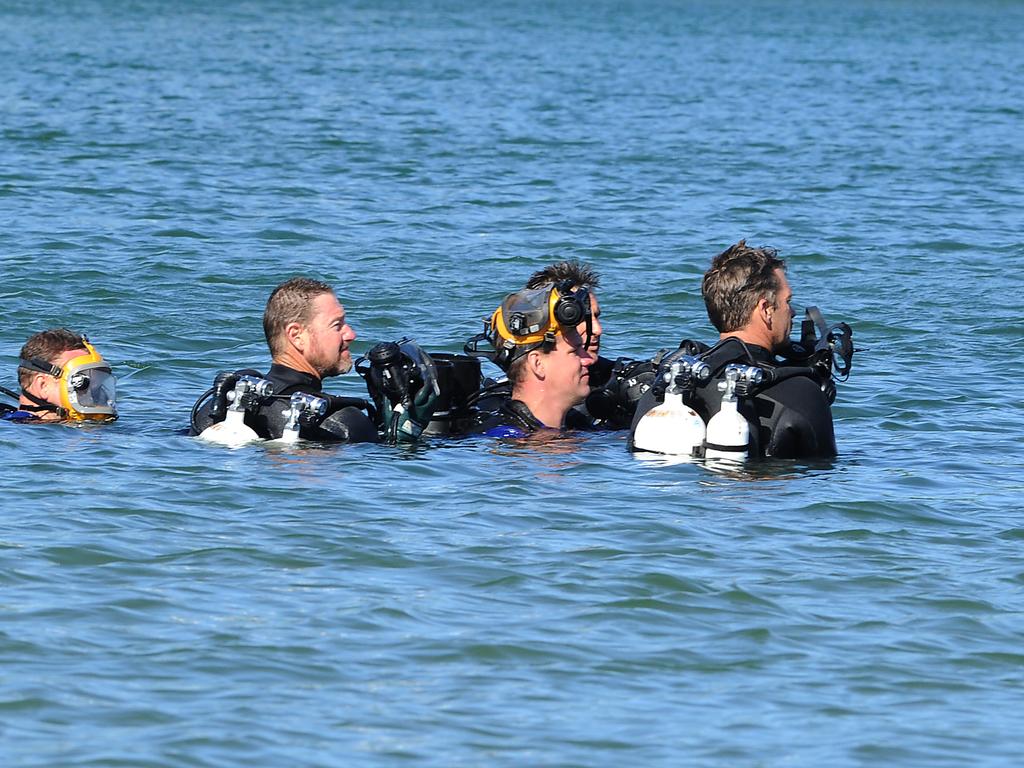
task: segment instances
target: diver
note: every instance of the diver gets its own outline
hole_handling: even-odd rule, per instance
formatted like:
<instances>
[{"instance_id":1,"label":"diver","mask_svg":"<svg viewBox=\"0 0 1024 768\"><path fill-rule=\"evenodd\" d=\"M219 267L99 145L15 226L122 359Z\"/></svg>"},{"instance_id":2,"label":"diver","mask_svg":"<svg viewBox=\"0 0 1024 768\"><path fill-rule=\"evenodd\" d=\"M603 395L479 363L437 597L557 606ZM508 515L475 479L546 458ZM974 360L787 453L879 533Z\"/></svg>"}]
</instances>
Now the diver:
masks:
<instances>
[{"instance_id":1,"label":"diver","mask_svg":"<svg viewBox=\"0 0 1024 768\"><path fill-rule=\"evenodd\" d=\"M0 403L0 419L17 423L42 422L93 422L112 421L117 418L116 401L116 379L111 368L84 335L62 328L42 331L31 336L21 349L18 370L20 394L0 386L0 391L16 401L16 405Z\"/></svg>"},{"instance_id":2,"label":"diver","mask_svg":"<svg viewBox=\"0 0 1024 768\"><path fill-rule=\"evenodd\" d=\"M556 284L509 294L485 324L485 330L466 343L466 353L488 358L506 373L511 390L508 397L498 397L493 411L484 410L466 433L498 437L524 437L543 430L563 430L569 427L565 416L589 394L589 369L595 358L587 348L589 335L580 335L578 325L589 329L591 306L586 288L573 291L570 281ZM481 349L480 344L490 346L489 350Z\"/></svg>"},{"instance_id":3,"label":"diver","mask_svg":"<svg viewBox=\"0 0 1024 768\"><path fill-rule=\"evenodd\" d=\"M690 381L686 404L709 426L706 446L717 453L736 449L753 458L825 458L837 455L830 405L834 398L833 369L847 376L853 352L850 327L841 323L829 330L817 310L807 312L822 332L818 338L812 319L804 322L802 343L789 341L795 313L791 306L792 292L786 276L786 264L771 247L752 248L742 240L715 257L702 282L702 293L709 318L721 336L712 348L685 340L677 353L667 357L688 369L707 372L701 378ZM736 410L749 427L749 436L735 446L712 445L711 420L727 406ZM652 450L637 442L638 426L665 396L663 387L652 389L639 401L629 442L633 450Z\"/></svg>"},{"instance_id":4,"label":"diver","mask_svg":"<svg viewBox=\"0 0 1024 768\"><path fill-rule=\"evenodd\" d=\"M589 318L583 318L577 327L578 334L587 340L587 349L594 361L588 369L590 391L584 401L574 406L566 416L566 427L572 429L594 429L613 430L629 428L639 399L651 386L657 369L657 363L622 357L615 360L600 356L601 341L603 333L600 304L595 289L600 286L600 275L590 266L575 260L568 260L551 264L533 273L526 282L526 289L537 289L559 285L568 285L572 291L585 290L589 298ZM489 383L481 394L481 406L497 407L495 403L510 396L511 386L507 382Z\"/></svg>"},{"instance_id":5,"label":"diver","mask_svg":"<svg viewBox=\"0 0 1024 768\"><path fill-rule=\"evenodd\" d=\"M263 319L264 332L273 361L267 376L250 369L220 373L192 409L191 433L229 444L231 439L218 440L216 431L236 418L242 439L248 436L265 439L303 439L330 442L379 442L381 429L389 442L411 442L417 439L431 416L437 391L436 382L421 374L414 392L406 385L395 402L385 399L383 409L373 407L366 399L336 396L323 392L323 379L348 372L353 366L350 348L357 335L350 325L331 285L316 280L297 276L276 287L268 300ZM389 380L400 368L391 367L382 375ZM406 344L406 350L417 349L414 344Z\"/></svg>"}]
</instances>

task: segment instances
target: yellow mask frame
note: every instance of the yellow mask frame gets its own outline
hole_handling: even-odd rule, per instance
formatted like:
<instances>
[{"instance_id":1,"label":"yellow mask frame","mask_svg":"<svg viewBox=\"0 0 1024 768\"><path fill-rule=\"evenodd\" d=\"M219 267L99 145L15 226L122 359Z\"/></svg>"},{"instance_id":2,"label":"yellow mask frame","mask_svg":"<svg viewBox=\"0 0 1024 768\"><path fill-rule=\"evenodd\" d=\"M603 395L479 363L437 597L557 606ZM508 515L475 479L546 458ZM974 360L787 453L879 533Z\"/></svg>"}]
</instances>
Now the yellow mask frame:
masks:
<instances>
[{"instance_id":1,"label":"yellow mask frame","mask_svg":"<svg viewBox=\"0 0 1024 768\"><path fill-rule=\"evenodd\" d=\"M520 346L552 341L560 327L556 317L555 308L561 296L557 288L553 287L518 292L508 295L492 315L491 326L501 340ZM521 299L538 298L541 293L547 292L546 306L541 300L528 309L534 312L543 311L543 318L537 318L538 322L530 323L522 307L516 305L525 303Z\"/></svg>"},{"instance_id":2,"label":"yellow mask frame","mask_svg":"<svg viewBox=\"0 0 1024 768\"><path fill-rule=\"evenodd\" d=\"M100 420L112 420L117 418L115 402L116 382L110 366L96 350L92 344L83 337L82 344L89 354L76 356L63 365L59 379L61 405L70 421ZM108 374L99 383L98 387L93 387L90 380L96 376L85 373L90 371ZM96 402L92 395L100 394L103 402ZM82 380L77 377L84 377L86 387L76 386ZM79 391L85 391L91 397L79 397Z\"/></svg>"}]
</instances>

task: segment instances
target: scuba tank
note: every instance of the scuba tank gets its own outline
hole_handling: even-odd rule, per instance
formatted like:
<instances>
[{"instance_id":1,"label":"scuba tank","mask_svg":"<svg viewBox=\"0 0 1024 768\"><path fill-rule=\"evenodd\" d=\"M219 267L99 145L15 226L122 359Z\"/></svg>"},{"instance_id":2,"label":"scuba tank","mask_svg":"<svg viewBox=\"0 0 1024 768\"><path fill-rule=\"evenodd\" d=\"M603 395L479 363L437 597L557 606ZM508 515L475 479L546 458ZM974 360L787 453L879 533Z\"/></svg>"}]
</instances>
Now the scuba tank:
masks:
<instances>
[{"instance_id":1,"label":"scuba tank","mask_svg":"<svg viewBox=\"0 0 1024 768\"><path fill-rule=\"evenodd\" d=\"M705 436L705 425L699 414L686 404L698 383L705 383L710 377L710 368L706 363L690 355L676 354L668 357L663 361L652 388L656 396L662 395L663 401L642 416L632 436L632 450L691 457L703 445Z\"/></svg>"},{"instance_id":2,"label":"scuba tank","mask_svg":"<svg viewBox=\"0 0 1024 768\"><path fill-rule=\"evenodd\" d=\"M760 367L738 364L728 364L725 369L725 379L718 383L718 388L723 394L720 409L708 422L704 444L705 459L733 462L744 462L748 456L750 439L750 425L746 418L738 412L738 396L747 396L762 381L763 371Z\"/></svg>"},{"instance_id":3,"label":"scuba tank","mask_svg":"<svg viewBox=\"0 0 1024 768\"><path fill-rule=\"evenodd\" d=\"M281 437L278 442L285 444L295 444L299 441L301 427L319 425L326 415L329 406L328 399L301 392L296 392L291 395L288 408L283 411L286 416L286 420Z\"/></svg>"},{"instance_id":4,"label":"scuba tank","mask_svg":"<svg viewBox=\"0 0 1024 768\"><path fill-rule=\"evenodd\" d=\"M254 376L224 373L217 376L214 388L214 401L211 414L226 406L223 419L206 428L198 437L205 441L230 447L238 447L246 443L260 439L256 432L243 422L247 411L257 409L273 397L273 386L271 382Z\"/></svg>"}]
</instances>

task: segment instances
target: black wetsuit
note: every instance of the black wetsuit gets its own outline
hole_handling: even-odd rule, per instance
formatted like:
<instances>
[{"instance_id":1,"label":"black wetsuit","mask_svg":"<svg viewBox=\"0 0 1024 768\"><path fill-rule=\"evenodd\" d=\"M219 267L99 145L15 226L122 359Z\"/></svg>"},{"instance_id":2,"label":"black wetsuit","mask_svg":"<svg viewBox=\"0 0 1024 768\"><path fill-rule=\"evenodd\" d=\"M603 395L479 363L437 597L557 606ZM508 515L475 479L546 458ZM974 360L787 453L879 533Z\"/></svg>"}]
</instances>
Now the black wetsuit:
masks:
<instances>
[{"instance_id":1,"label":"black wetsuit","mask_svg":"<svg viewBox=\"0 0 1024 768\"><path fill-rule=\"evenodd\" d=\"M9 421L13 423L21 423L42 421L38 414L31 411L25 410L20 407L11 406L4 403L0 403L0 421Z\"/></svg>"},{"instance_id":2,"label":"black wetsuit","mask_svg":"<svg viewBox=\"0 0 1024 768\"><path fill-rule=\"evenodd\" d=\"M479 435L503 438L522 438L542 430L558 431L547 426L534 416L526 404L521 401L513 399L505 399L495 411L481 414L475 424L464 432L465 435Z\"/></svg>"},{"instance_id":3,"label":"black wetsuit","mask_svg":"<svg viewBox=\"0 0 1024 768\"><path fill-rule=\"evenodd\" d=\"M762 390L752 400L740 398L737 409L752 425L750 436L750 457L803 458L831 458L837 454L830 403L808 367L808 375L792 376ZM687 401L707 423L721 408L721 392L716 388L728 363L752 364L767 368L779 365L774 356L766 349L731 338L701 357L712 369L712 378L706 385L697 388L693 399ZM640 418L658 404L653 392L647 392L639 402L632 426L633 433Z\"/></svg>"},{"instance_id":4,"label":"black wetsuit","mask_svg":"<svg viewBox=\"0 0 1024 768\"><path fill-rule=\"evenodd\" d=\"M642 394L648 390L653 383L658 366L655 361L620 358L615 361L599 356L589 368L589 383L591 391L584 402L574 407L565 423L573 428L608 431L629 429Z\"/></svg>"},{"instance_id":5,"label":"black wetsuit","mask_svg":"<svg viewBox=\"0 0 1024 768\"><path fill-rule=\"evenodd\" d=\"M333 396L322 391L322 381L313 375L274 363L266 377L254 370L244 370L236 372L267 379L274 385L274 399L254 412L246 412L245 423L263 439L277 439L282 436L287 418L288 400L293 393L300 392L325 398L329 401L328 416L317 426L304 426L300 428L300 437L309 440L332 442L378 442L380 438L376 426L362 410L353 406L350 398ZM209 417L209 403L197 413L195 431L200 432L213 422Z\"/></svg>"}]
</instances>

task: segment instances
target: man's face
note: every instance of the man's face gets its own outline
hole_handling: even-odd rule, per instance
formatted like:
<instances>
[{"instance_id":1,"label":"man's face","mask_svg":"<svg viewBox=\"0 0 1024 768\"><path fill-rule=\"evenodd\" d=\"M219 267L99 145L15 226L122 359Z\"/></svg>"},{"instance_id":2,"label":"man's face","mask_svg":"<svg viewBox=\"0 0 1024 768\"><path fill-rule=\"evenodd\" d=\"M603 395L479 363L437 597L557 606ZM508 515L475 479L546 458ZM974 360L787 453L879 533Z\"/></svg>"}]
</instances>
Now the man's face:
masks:
<instances>
[{"instance_id":1,"label":"man's face","mask_svg":"<svg viewBox=\"0 0 1024 768\"><path fill-rule=\"evenodd\" d=\"M591 336L587 349L595 360L599 354L601 337L603 329L599 319L601 312L599 303L595 293L590 292L589 297L591 313ZM577 333L584 339L586 339L586 323L585 321L577 326Z\"/></svg>"},{"instance_id":2,"label":"man's face","mask_svg":"<svg viewBox=\"0 0 1024 768\"><path fill-rule=\"evenodd\" d=\"M791 305L793 295L785 274L781 269L776 269L775 274L779 288L776 294L776 302L774 310L771 316L772 322L771 332L773 345L773 349L781 349L789 340L795 313Z\"/></svg>"},{"instance_id":3,"label":"man's face","mask_svg":"<svg viewBox=\"0 0 1024 768\"><path fill-rule=\"evenodd\" d=\"M313 310L310 320L305 329L309 339L309 344L304 356L309 364L324 378L348 372L353 367L349 346L358 337L353 329L347 324L344 310L333 293L325 293L318 296L313 302Z\"/></svg>"},{"instance_id":4,"label":"man's face","mask_svg":"<svg viewBox=\"0 0 1024 768\"><path fill-rule=\"evenodd\" d=\"M580 402L590 393L588 367L594 362L595 358L584 344L586 340L574 329L557 335L555 348L544 356L546 390L551 396L572 404Z\"/></svg>"}]
</instances>

